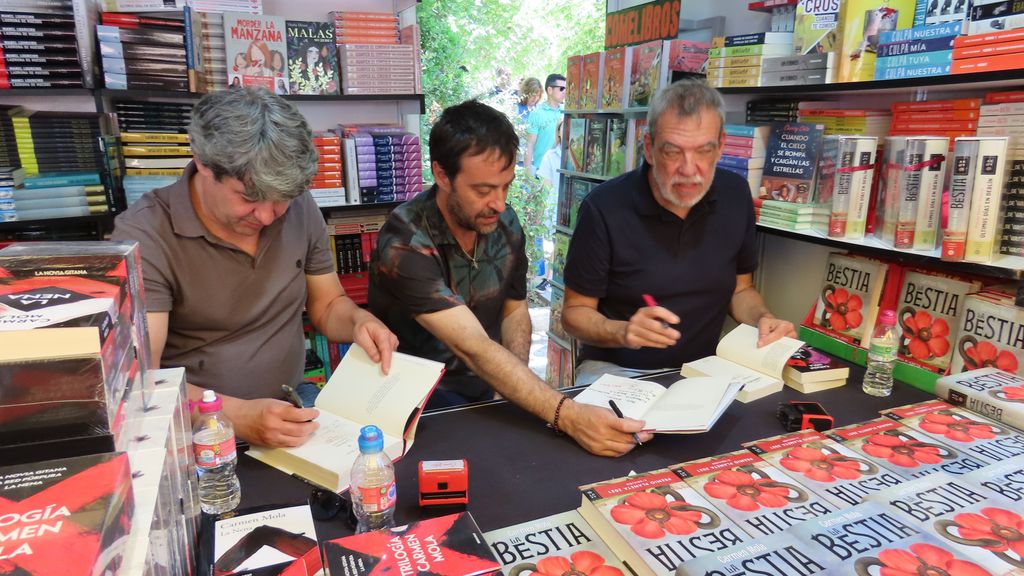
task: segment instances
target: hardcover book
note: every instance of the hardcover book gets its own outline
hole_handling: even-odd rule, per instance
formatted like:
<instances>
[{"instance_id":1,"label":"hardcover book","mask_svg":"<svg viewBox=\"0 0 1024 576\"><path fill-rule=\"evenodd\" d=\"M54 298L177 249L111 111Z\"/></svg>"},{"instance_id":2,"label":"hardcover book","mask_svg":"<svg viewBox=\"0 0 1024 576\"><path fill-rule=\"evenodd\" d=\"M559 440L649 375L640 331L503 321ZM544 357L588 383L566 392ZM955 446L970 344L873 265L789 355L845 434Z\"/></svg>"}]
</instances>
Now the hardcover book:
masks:
<instances>
[{"instance_id":1,"label":"hardcover book","mask_svg":"<svg viewBox=\"0 0 1024 576\"><path fill-rule=\"evenodd\" d=\"M976 457L988 464L995 463L1024 454L1024 436L1009 426L989 420L984 417L953 406L940 400L933 400L885 410L881 414L910 428Z\"/></svg>"},{"instance_id":2,"label":"hardcover book","mask_svg":"<svg viewBox=\"0 0 1024 576\"><path fill-rule=\"evenodd\" d=\"M993 211L992 200L1001 197L1002 182L995 177L997 172L1001 175L1005 165L1007 139L998 137L977 137L973 138L956 138L951 169L949 198L945 208L948 213L943 231L941 258L945 260L958 261L967 259L968 242L971 238L974 261L985 261L984 256L992 257L986 250L999 245L995 240L998 235L992 227L997 224L997 216ZM979 209L974 206L976 199L986 200L987 204Z\"/></svg>"},{"instance_id":3,"label":"hardcover book","mask_svg":"<svg viewBox=\"0 0 1024 576\"><path fill-rule=\"evenodd\" d=\"M407 525L329 540L323 544L323 554L329 574L336 575L367 576L373 574L400 574L412 576L424 576L442 574L457 574L463 576L474 576L497 573L501 566L492 553L475 521L468 511L410 523Z\"/></svg>"},{"instance_id":4,"label":"hardcover book","mask_svg":"<svg viewBox=\"0 0 1024 576\"><path fill-rule=\"evenodd\" d=\"M932 250L936 248L941 222L941 204L945 181L946 165L945 159L949 149L949 138L907 137L903 182L904 192L897 224L896 247L918 250ZM916 195L917 210L915 214L907 213L906 220L913 219L912 228L905 222L903 214L904 203L912 205Z\"/></svg>"},{"instance_id":5,"label":"hardcover book","mask_svg":"<svg viewBox=\"0 0 1024 576\"><path fill-rule=\"evenodd\" d=\"M604 53L600 52L584 55L582 62L582 69L580 99L580 103L579 108L583 110L595 110L598 108L602 85L601 80L601 74L604 61Z\"/></svg>"},{"instance_id":6,"label":"hardcover book","mask_svg":"<svg viewBox=\"0 0 1024 576\"><path fill-rule=\"evenodd\" d=\"M836 141L827 146L830 151L835 150L829 162L823 157L818 166L827 169L832 167L835 176L818 187L818 194L814 202L827 202L826 196L831 196L832 208L829 221L829 236L837 238L863 238L865 234L869 200L874 171L877 137L830 136L825 139ZM826 189L829 183L833 184L830 191Z\"/></svg>"},{"instance_id":7,"label":"hardcover book","mask_svg":"<svg viewBox=\"0 0 1024 576\"><path fill-rule=\"evenodd\" d=\"M564 284L563 274L570 241L570 235L559 232L556 232L555 236L554 249L552 260L552 282L560 285Z\"/></svg>"},{"instance_id":8,"label":"hardcover book","mask_svg":"<svg viewBox=\"0 0 1024 576\"><path fill-rule=\"evenodd\" d=\"M557 286L552 286L550 306L549 329L549 334L563 341L567 342L571 339L564 328L561 317L564 304L564 290Z\"/></svg>"},{"instance_id":9,"label":"hardcover book","mask_svg":"<svg viewBox=\"0 0 1024 576\"><path fill-rule=\"evenodd\" d=\"M661 66L662 50L662 41L658 40L629 47L631 62L628 108L648 106L651 97L660 86L661 80L659 76Z\"/></svg>"},{"instance_id":10,"label":"hardcover book","mask_svg":"<svg viewBox=\"0 0 1024 576\"><path fill-rule=\"evenodd\" d=\"M574 230L577 220L579 208L582 202L592 189L593 184L587 180L574 179L570 187L570 197L568 203L567 227L571 230Z\"/></svg>"},{"instance_id":11,"label":"hardcover book","mask_svg":"<svg viewBox=\"0 0 1024 576\"><path fill-rule=\"evenodd\" d=\"M224 12L225 47L228 85L232 87L237 86L260 86L278 94L287 94L288 90L285 72L287 61L287 50L285 21L282 17L231 12Z\"/></svg>"},{"instance_id":12,"label":"hardcover book","mask_svg":"<svg viewBox=\"0 0 1024 576\"><path fill-rule=\"evenodd\" d=\"M484 537L506 574L519 574L525 571L537 574L563 573L572 566L588 574L597 572L603 576L625 576L629 573L608 547L576 510L561 513L484 533Z\"/></svg>"},{"instance_id":13,"label":"hardcover book","mask_svg":"<svg viewBox=\"0 0 1024 576\"><path fill-rule=\"evenodd\" d=\"M853 344L866 346L872 333L878 311L878 306L886 280L889 264L866 258L857 258L833 252L828 259L820 293L816 306L813 324Z\"/></svg>"},{"instance_id":14,"label":"hardcover book","mask_svg":"<svg viewBox=\"0 0 1024 576\"><path fill-rule=\"evenodd\" d=\"M583 172L586 146L587 122L586 118L573 117L568 118L568 152L566 165L566 169L578 172Z\"/></svg>"},{"instance_id":15,"label":"hardcover book","mask_svg":"<svg viewBox=\"0 0 1024 576\"><path fill-rule=\"evenodd\" d=\"M590 119L587 124L587 130L585 143L584 172L594 175L603 175L605 171L605 164L607 153L608 133L609 119L604 117L596 117Z\"/></svg>"},{"instance_id":16,"label":"hardcover book","mask_svg":"<svg viewBox=\"0 0 1024 576\"><path fill-rule=\"evenodd\" d=\"M609 119L609 126L607 144L607 160L605 164L605 175L612 177L620 175L625 171L625 167L627 150L627 126L625 118L619 117L613 117Z\"/></svg>"},{"instance_id":17,"label":"hardcover book","mask_svg":"<svg viewBox=\"0 0 1024 576\"><path fill-rule=\"evenodd\" d=\"M857 453L907 479L919 478L940 472L956 475L962 475L985 466L983 462L972 456L965 454L922 433L915 431L887 418L880 418L831 430L826 435Z\"/></svg>"},{"instance_id":18,"label":"hardcover book","mask_svg":"<svg viewBox=\"0 0 1024 576\"><path fill-rule=\"evenodd\" d=\"M905 361L924 367L943 375L949 366L957 339L961 316L965 308L967 294L978 291L980 283L946 275L939 275L921 270L908 269L904 273L898 304L898 322L902 333L897 354Z\"/></svg>"},{"instance_id":19,"label":"hardcover book","mask_svg":"<svg viewBox=\"0 0 1024 576\"><path fill-rule=\"evenodd\" d=\"M603 62L604 68L602 74L603 80L599 104L601 109L621 109L627 107L628 72L631 68L631 63L628 57L631 53L624 47L606 50Z\"/></svg>"},{"instance_id":20,"label":"hardcover book","mask_svg":"<svg viewBox=\"0 0 1024 576\"><path fill-rule=\"evenodd\" d=\"M769 139L761 184L761 198L801 203L813 202L812 193L814 189L816 170L822 143L824 125L792 122L773 124Z\"/></svg>"},{"instance_id":21,"label":"hardcover book","mask_svg":"<svg viewBox=\"0 0 1024 576\"><path fill-rule=\"evenodd\" d=\"M708 554L712 555L734 545L750 540L749 536L711 503L707 497L692 488L671 471L662 469L580 487L582 500L579 512L590 524L594 530L637 576L669 576L686 561Z\"/></svg>"},{"instance_id":22,"label":"hardcover book","mask_svg":"<svg viewBox=\"0 0 1024 576\"><path fill-rule=\"evenodd\" d=\"M858 504L867 496L880 490L900 484L904 479L888 470L862 457L833 440L814 430L806 430L747 443L743 446L772 465L788 474L795 481L840 509Z\"/></svg>"},{"instance_id":23,"label":"hardcover book","mask_svg":"<svg viewBox=\"0 0 1024 576\"><path fill-rule=\"evenodd\" d=\"M1024 426L1024 377L991 367L985 367L954 374L940 378L936 381L935 392L938 397L950 403L1004 424L1020 429Z\"/></svg>"},{"instance_id":24,"label":"hardcover book","mask_svg":"<svg viewBox=\"0 0 1024 576\"><path fill-rule=\"evenodd\" d=\"M829 559L814 547L798 539L788 532L784 532L758 538L748 543L735 545L715 554L709 554L685 563L678 569L677 576L720 576L731 575L744 576L749 575L770 576L807 576L824 573L829 565Z\"/></svg>"},{"instance_id":25,"label":"hardcover book","mask_svg":"<svg viewBox=\"0 0 1024 576\"><path fill-rule=\"evenodd\" d=\"M754 538L780 533L803 521L835 512L834 506L822 500L802 486L794 482L782 472L748 451L742 450L734 452L689 462L669 467L696 491L705 496L727 516Z\"/></svg>"},{"instance_id":26,"label":"hardcover book","mask_svg":"<svg viewBox=\"0 0 1024 576\"><path fill-rule=\"evenodd\" d=\"M966 297L959 325L958 338L953 355L950 373L954 374L986 367L993 367L1019 375L1024 364L1024 310L1014 305L1013 301L991 297L990 293L982 293Z\"/></svg>"},{"instance_id":27,"label":"hardcover book","mask_svg":"<svg viewBox=\"0 0 1024 576\"><path fill-rule=\"evenodd\" d=\"M971 486L985 490L1016 503L1018 508L1024 500L1024 456L1016 456L985 467L960 477L961 481Z\"/></svg>"},{"instance_id":28,"label":"hardcover book","mask_svg":"<svg viewBox=\"0 0 1024 576\"><path fill-rule=\"evenodd\" d=\"M224 514L212 520L212 528L208 533L213 542L204 544L212 548L212 554L209 559L209 574L224 576L242 574L256 576L313 576L321 570L322 564L312 514L308 504L282 508L275 507L249 512L244 511Z\"/></svg>"},{"instance_id":29,"label":"hardcover book","mask_svg":"<svg viewBox=\"0 0 1024 576\"><path fill-rule=\"evenodd\" d=\"M566 89L566 95L564 105L566 110L575 110L580 108L580 91L582 75L582 55L574 55L567 58Z\"/></svg>"},{"instance_id":30,"label":"hardcover book","mask_svg":"<svg viewBox=\"0 0 1024 576\"><path fill-rule=\"evenodd\" d=\"M337 52L333 25L327 22L293 21L289 20L286 24L287 36L289 94L316 95L338 94L339 90L337 61L336 56Z\"/></svg>"},{"instance_id":31,"label":"hardcover book","mask_svg":"<svg viewBox=\"0 0 1024 576\"><path fill-rule=\"evenodd\" d=\"M1001 214L1007 158L1007 139L995 138L981 142L976 164L976 171L974 175L971 205L964 256L966 262L989 263L998 252L1002 225Z\"/></svg>"}]
</instances>

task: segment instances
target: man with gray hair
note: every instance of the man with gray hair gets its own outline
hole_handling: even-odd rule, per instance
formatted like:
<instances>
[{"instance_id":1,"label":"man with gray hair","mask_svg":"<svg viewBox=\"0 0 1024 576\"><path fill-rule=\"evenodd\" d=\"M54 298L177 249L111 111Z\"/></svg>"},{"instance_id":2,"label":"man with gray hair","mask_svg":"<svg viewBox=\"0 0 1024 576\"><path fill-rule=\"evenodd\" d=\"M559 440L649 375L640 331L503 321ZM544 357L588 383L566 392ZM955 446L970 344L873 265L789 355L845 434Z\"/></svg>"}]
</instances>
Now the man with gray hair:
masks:
<instances>
[{"instance_id":1,"label":"man with gray hair","mask_svg":"<svg viewBox=\"0 0 1024 576\"><path fill-rule=\"evenodd\" d=\"M279 399L282 384L294 385L302 379L305 355L301 317L304 305L314 326L331 341L358 343L386 372L398 340L378 319L349 300L338 281L323 216L306 190L317 168L317 155L308 123L295 106L263 89L247 88L211 93L200 100L193 109L189 130L193 159L178 182L146 194L117 219L113 238L140 242L151 346L155 365L186 367L190 400L199 400L204 389L214 389L223 400L223 408L240 438L261 446L298 446L317 429L315 408L299 409Z\"/></svg>"},{"instance_id":2,"label":"man with gray hair","mask_svg":"<svg viewBox=\"0 0 1024 576\"><path fill-rule=\"evenodd\" d=\"M757 265L754 212L749 186L738 174L716 168L724 140L723 101L718 91L699 80L687 79L661 89L653 98L648 113L648 134L644 136L644 165L597 187L582 201L564 272L566 291L562 318L565 329L582 342L576 384L587 384L606 372L629 376L665 369L678 370L683 363L714 354L727 312L737 321L759 327L759 346L796 333L791 322L775 318L754 286L752 275Z\"/></svg>"}]
</instances>

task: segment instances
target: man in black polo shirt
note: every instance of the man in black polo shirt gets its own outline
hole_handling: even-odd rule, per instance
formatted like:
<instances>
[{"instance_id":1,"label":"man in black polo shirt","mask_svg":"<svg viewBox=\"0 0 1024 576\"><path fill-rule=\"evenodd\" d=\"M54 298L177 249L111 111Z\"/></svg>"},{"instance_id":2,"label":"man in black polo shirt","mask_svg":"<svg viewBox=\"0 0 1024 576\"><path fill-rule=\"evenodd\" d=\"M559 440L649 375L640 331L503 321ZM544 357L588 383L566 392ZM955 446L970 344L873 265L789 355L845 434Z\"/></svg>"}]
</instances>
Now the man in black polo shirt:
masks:
<instances>
[{"instance_id":1,"label":"man in black polo shirt","mask_svg":"<svg viewBox=\"0 0 1024 576\"><path fill-rule=\"evenodd\" d=\"M576 383L589 383L605 372L628 375L669 368L678 369L683 363L714 354L726 313L741 322L759 327L761 346L785 336L796 336L792 323L773 317L753 285L752 274L757 265L754 212L748 184L737 174L716 168L724 139L722 101L718 92L699 80L681 80L657 92L648 113L649 134L644 137L645 165L595 188L581 204L564 271L566 289L563 317L565 330L582 341ZM657 305L645 304L645 295L651 296Z\"/></svg>"}]
</instances>

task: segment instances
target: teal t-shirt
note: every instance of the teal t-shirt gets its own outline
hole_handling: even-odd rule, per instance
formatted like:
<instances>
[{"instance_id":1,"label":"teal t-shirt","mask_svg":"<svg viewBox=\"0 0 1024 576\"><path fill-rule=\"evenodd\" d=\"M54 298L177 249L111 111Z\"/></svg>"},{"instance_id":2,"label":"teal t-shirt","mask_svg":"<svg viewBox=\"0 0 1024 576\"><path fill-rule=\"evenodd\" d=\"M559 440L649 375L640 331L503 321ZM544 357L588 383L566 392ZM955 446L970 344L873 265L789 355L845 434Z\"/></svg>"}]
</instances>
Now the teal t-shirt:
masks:
<instances>
[{"instance_id":1,"label":"teal t-shirt","mask_svg":"<svg viewBox=\"0 0 1024 576\"><path fill-rule=\"evenodd\" d=\"M537 135L534 147L532 162L535 171L539 168L544 155L554 144L557 124L562 119L563 113L561 109L552 107L545 101L539 104L530 114L528 118L527 133Z\"/></svg>"}]
</instances>

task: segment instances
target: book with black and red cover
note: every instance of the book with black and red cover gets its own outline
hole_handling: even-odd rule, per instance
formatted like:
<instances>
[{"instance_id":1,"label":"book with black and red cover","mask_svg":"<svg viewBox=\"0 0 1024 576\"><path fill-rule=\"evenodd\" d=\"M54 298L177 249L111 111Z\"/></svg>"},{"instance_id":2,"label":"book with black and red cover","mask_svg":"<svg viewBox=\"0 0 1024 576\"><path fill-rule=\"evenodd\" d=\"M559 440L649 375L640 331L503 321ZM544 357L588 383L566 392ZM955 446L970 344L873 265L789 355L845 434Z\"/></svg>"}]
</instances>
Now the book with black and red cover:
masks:
<instances>
[{"instance_id":1,"label":"book with black and red cover","mask_svg":"<svg viewBox=\"0 0 1024 576\"><path fill-rule=\"evenodd\" d=\"M0 567L6 575L37 576L58 574L70 576L91 576L97 574L118 573L130 530L133 507L131 472L127 455L123 453L108 453L4 467L0 469L0 485L3 489L0 499L0 516L3 520L3 540L0 544Z\"/></svg>"},{"instance_id":2,"label":"book with black and red cover","mask_svg":"<svg viewBox=\"0 0 1024 576\"><path fill-rule=\"evenodd\" d=\"M216 516L204 516L203 523L202 559L207 574L219 576L245 575L250 576L315 576L322 568L320 549L309 504L291 506L264 506L234 511Z\"/></svg>"},{"instance_id":3,"label":"book with black and red cover","mask_svg":"<svg viewBox=\"0 0 1024 576\"><path fill-rule=\"evenodd\" d=\"M407 525L330 540L323 543L323 553L328 572L333 576L356 576L386 574L401 574L405 576L442 574L472 576L497 573L502 565L497 561L469 511L411 523Z\"/></svg>"},{"instance_id":4,"label":"book with black and red cover","mask_svg":"<svg viewBox=\"0 0 1024 576\"><path fill-rule=\"evenodd\" d=\"M1008 426L953 406L940 400L931 400L915 404L884 410L882 414L910 428L923 433L939 441L949 445L988 464L995 463L1024 454L1024 435Z\"/></svg>"},{"instance_id":5,"label":"book with black and red cover","mask_svg":"<svg viewBox=\"0 0 1024 576\"><path fill-rule=\"evenodd\" d=\"M803 345L800 349L787 360L783 375L785 380L792 386L797 387L792 383L799 384L804 387L801 391L806 393L810 391L805 387L819 382L839 380L845 380L849 375L849 365L834 357L807 345Z\"/></svg>"},{"instance_id":6,"label":"book with black and red cover","mask_svg":"<svg viewBox=\"0 0 1024 576\"><path fill-rule=\"evenodd\" d=\"M599 573L603 576L625 576L629 573L602 540L576 510L561 513L487 532L484 537L502 566L502 570L507 574L518 573L525 571L543 574L563 574L570 565L588 574Z\"/></svg>"},{"instance_id":7,"label":"book with black and red cover","mask_svg":"<svg viewBox=\"0 0 1024 576\"><path fill-rule=\"evenodd\" d=\"M335 32L332 24L328 22L298 21L288 20L286 24L287 36L288 64L289 94L323 95L339 93L338 70L336 54Z\"/></svg>"}]
</instances>

